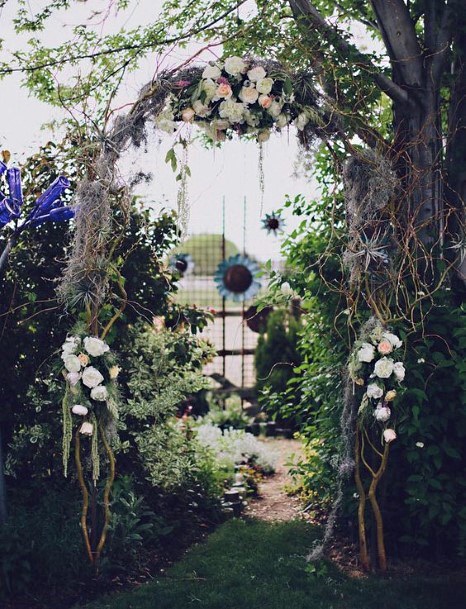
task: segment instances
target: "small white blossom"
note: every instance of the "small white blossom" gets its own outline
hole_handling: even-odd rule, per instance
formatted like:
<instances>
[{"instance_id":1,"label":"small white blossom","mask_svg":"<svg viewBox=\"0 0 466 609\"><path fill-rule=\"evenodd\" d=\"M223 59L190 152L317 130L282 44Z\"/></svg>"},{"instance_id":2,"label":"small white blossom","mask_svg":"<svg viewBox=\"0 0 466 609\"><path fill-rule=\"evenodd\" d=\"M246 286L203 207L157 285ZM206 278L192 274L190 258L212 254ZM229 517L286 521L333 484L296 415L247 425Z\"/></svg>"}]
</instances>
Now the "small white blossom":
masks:
<instances>
[{"instance_id":1,"label":"small white blossom","mask_svg":"<svg viewBox=\"0 0 466 609\"><path fill-rule=\"evenodd\" d=\"M376 383L372 383L368 385L367 390L366 392L368 397L372 399L379 399L382 397L383 393L383 389L376 384Z\"/></svg>"},{"instance_id":2,"label":"small white blossom","mask_svg":"<svg viewBox=\"0 0 466 609\"><path fill-rule=\"evenodd\" d=\"M397 436L396 432L392 429L385 429L383 433L383 437L385 441L385 442L389 443L393 441L397 438Z\"/></svg>"},{"instance_id":3,"label":"small white blossom","mask_svg":"<svg viewBox=\"0 0 466 609\"><path fill-rule=\"evenodd\" d=\"M79 430L79 433L84 434L82 435L92 436L93 432L93 427L92 423L88 422L83 422Z\"/></svg>"},{"instance_id":4,"label":"small white blossom","mask_svg":"<svg viewBox=\"0 0 466 609\"><path fill-rule=\"evenodd\" d=\"M108 397L108 393L107 388L103 385L99 385L97 386L92 388L90 394L91 398L97 401L106 401Z\"/></svg>"},{"instance_id":5,"label":"small white blossom","mask_svg":"<svg viewBox=\"0 0 466 609\"><path fill-rule=\"evenodd\" d=\"M394 364L393 371L396 379L400 382L404 381L406 371L403 363L401 362L397 362Z\"/></svg>"},{"instance_id":6,"label":"small white blossom","mask_svg":"<svg viewBox=\"0 0 466 609\"><path fill-rule=\"evenodd\" d=\"M419 441L420 442L416 442L416 447L420 448L424 448L425 444L424 443Z\"/></svg>"},{"instance_id":7,"label":"small white blossom","mask_svg":"<svg viewBox=\"0 0 466 609\"><path fill-rule=\"evenodd\" d=\"M359 362L369 363L374 359L375 355L375 350L374 346L369 343L362 343L362 344L357 353L357 358Z\"/></svg>"},{"instance_id":8,"label":"small white blossom","mask_svg":"<svg viewBox=\"0 0 466 609\"><path fill-rule=\"evenodd\" d=\"M394 349L400 348L403 344L399 337L392 333L386 332L383 333L383 338L384 338L390 342Z\"/></svg>"},{"instance_id":9,"label":"small white blossom","mask_svg":"<svg viewBox=\"0 0 466 609\"><path fill-rule=\"evenodd\" d=\"M66 379L67 379L71 386L75 386L79 381L81 378L81 374L78 372L68 372L67 376L66 374Z\"/></svg>"},{"instance_id":10,"label":"small white blossom","mask_svg":"<svg viewBox=\"0 0 466 609\"><path fill-rule=\"evenodd\" d=\"M71 410L73 414L75 414L80 416L84 416L88 414L88 408L82 405L74 405Z\"/></svg>"},{"instance_id":11,"label":"small white blossom","mask_svg":"<svg viewBox=\"0 0 466 609\"><path fill-rule=\"evenodd\" d=\"M81 368L81 362L77 356L72 354L63 358L64 364L65 367L68 372L75 373L79 372Z\"/></svg>"},{"instance_id":12,"label":"small white blossom","mask_svg":"<svg viewBox=\"0 0 466 609\"><path fill-rule=\"evenodd\" d=\"M391 415L391 411L390 408L382 406L383 407L379 407L374 410L374 416L378 422L384 422L388 421Z\"/></svg>"}]
</instances>

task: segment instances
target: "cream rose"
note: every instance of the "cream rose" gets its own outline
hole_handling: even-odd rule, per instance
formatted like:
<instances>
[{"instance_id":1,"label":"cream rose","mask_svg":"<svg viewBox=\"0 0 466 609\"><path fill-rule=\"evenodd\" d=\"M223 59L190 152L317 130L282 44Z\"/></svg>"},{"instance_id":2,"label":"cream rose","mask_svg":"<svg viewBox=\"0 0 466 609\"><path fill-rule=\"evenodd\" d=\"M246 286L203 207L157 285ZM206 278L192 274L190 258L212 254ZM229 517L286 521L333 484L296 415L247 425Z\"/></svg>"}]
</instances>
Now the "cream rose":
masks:
<instances>
[{"instance_id":1,"label":"cream rose","mask_svg":"<svg viewBox=\"0 0 466 609\"><path fill-rule=\"evenodd\" d=\"M74 405L71 410L73 414L75 414L80 416L84 416L88 414L88 408L82 405Z\"/></svg>"},{"instance_id":2,"label":"cream rose","mask_svg":"<svg viewBox=\"0 0 466 609\"><path fill-rule=\"evenodd\" d=\"M389 358L383 357L375 363L374 370L375 375L380 378L389 378L394 370L394 364L393 360Z\"/></svg>"},{"instance_id":3,"label":"cream rose","mask_svg":"<svg viewBox=\"0 0 466 609\"><path fill-rule=\"evenodd\" d=\"M215 80L221 76L221 72L220 68L216 65L207 65L204 69L202 73L202 78L205 79L210 79Z\"/></svg>"},{"instance_id":4,"label":"cream rose","mask_svg":"<svg viewBox=\"0 0 466 609\"><path fill-rule=\"evenodd\" d=\"M404 380L406 371L403 363L401 362L396 362L394 365L393 370L395 377L397 381L401 382Z\"/></svg>"},{"instance_id":5,"label":"cream rose","mask_svg":"<svg viewBox=\"0 0 466 609\"><path fill-rule=\"evenodd\" d=\"M93 427L92 423L88 422L83 422L79 430L79 432L83 435L92 436L93 432Z\"/></svg>"},{"instance_id":6,"label":"cream rose","mask_svg":"<svg viewBox=\"0 0 466 609\"><path fill-rule=\"evenodd\" d=\"M274 118L276 118L280 115L282 107L277 101L273 101L270 106L267 110L270 115Z\"/></svg>"},{"instance_id":7,"label":"cream rose","mask_svg":"<svg viewBox=\"0 0 466 609\"><path fill-rule=\"evenodd\" d=\"M379 407L374 410L374 416L377 421L383 423L388 421L391 415L391 411L389 407L381 406L383 407Z\"/></svg>"},{"instance_id":8,"label":"cream rose","mask_svg":"<svg viewBox=\"0 0 466 609\"><path fill-rule=\"evenodd\" d=\"M70 384L71 386L75 386L79 381L81 378L81 374L78 372L69 372L66 376L66 378Z\"/></svg>"},{"instance_id":9,"label":"cream rose","mask_svg":"<svg viewBox=\"0 0 466 609\"><path fill-rule=\"evenodd\" d=\"M228 74L232 75L236 75L245 73L247 69L247 65L241 58L236 56L232 56L225 60L224 69Z\"/></svg>"},{"instance_id":10,"label":"cream rose","mask_svg":"<svg viewBox=\"0 0 466 609\"><path fill-rule=\"evenodd\" d=\"M82 381L84 385L91 389L95 387L101 383L104 379L103 375L95 368L89 365L83 372L82 377Z\"/></svg>"},{"instance_id":11,"label":"cream rose","mask_svg":"<svg viewBox=\"0 0 466 609\"><path fill-rule=\"evenodd\" d=\"M372 383L368 385L366 392L368 397L372 399L378 399L382 397L383 393L383 389L380 387L375 383Z\"/></svg>"},{"instance_id":12,"label":"cream rose","mask_svg":"<svg viewBox=\"0 0 466 609\"><path fill-rule=\"evenodd\" d=\"M389 443L393 441L397 438L397 436L396 432L392 429L385 429L383 433L383 437L385 441L385 442Z\"/></svg>"},{"instance_id":13,"label":"cream rose","mask_svg":"<svg viewBox=\"0 0 466 609\"><path fill-rule=\"evenodd\" d=\"M97 401L106 401L108 397L108 392L107 388L103 385L100 385L93 387L90 394L91 398Z\"/></svg>"},{"instance_id":14,"label":"cream rose","mask_svg":"<svg viewBox=\"0 0 466 609\"><path fill-rule=\"evenodd\" d=\"M266 77L266 73L265 69L261 66L256 66L248 71L247 74L249 80L253 82L256 82L262 80Z\"/></svg>"},{"instance_id":15,"label":"cream rose","mask_svg":"<svg viewBox=\"0 0 466 609\"><path fill-rule=\"evenodd\" d=\"M210 108L206 105L203 104L200 100L196 100L193 104L193 108L196 114L197 115L203 117L207 116L210 112Z\"/></svg>"},{"instance_id":16,"label":"cream rose","mask_svg":"<svg viewBox=\"0 0 466 609\"><path fill-rule=\"evenodd\" d=\"M71 354L63 358L64 366L68 372L76 373L80 371L81 367L81 363L79 359L76 355Z\"/></svg>"},{"instance_id":17,"label":"cream rose","mask_svg":"<svg viewBox=\"0 0 466 609\"><path fill-rule=\"evenodd\" d=\"M68 337L61 347L62 353L61 358L62 356L62 359L67 356L75 353L80 343L80 338L78 337Z\"/></svg>"},{"instance_id":18,"label":"cream rose","mask_svg":"<svg viewBox=\"0 0 466 609\"><path fill-rule=\"evenodd\" d=\"M195 111L192 107L187 107L182 111L181 116L182 120L185 122L191 122L193 119L195 115Z\"/></svg>"},{"instance_id":19,"label":"cream rose","mask_svg":"<svg viewBox=\"0 0 466 609\"><path fill-rule=\"evenodd\" d=\"M252 104L256 102L259 96L259 94L255 87L251 86L249 87L242 87L242 88L238 96L241 101L248 104Z\"/></svg>"},{"instance_id":20,"label":"cream rose","mask_svg":"<svg viewBox=\"0 0 466 609\"><path fill-rule=\"evenodd\" d=\"M231 100L226 100L220 104L219 109L219 114L221 118L226 118L232 123L238 123L243 122L244 118L244 111L245 109L242 103L238 103Z\"/></svg>"},{"instance_id":21,"label":"cream rose","mask_svg":"<svg viewBox=\"0 0 466 609\"><path fill-rule=\"evenodd\" d=\"M271 78L263 78L259 80L258 80L256 84L256 87L259 93L264 94L268 94L271 92L274 82L275 81Z\"/></svg>"},{"instance_id":22,"label":"cream rose","mask_svg":"<svg viewBox=\"0 0 466 609\"><path fill-rule=\"evenodd\" d=\"M93 357L101 356L109 350L109 346L102 340L96 337L86 337L84 340L84 347L87 352Z\"/></svg>"},{"instance_id":23,"label":"cream rose","mask_svg":"<svg viewBox=\"0 0 466 609\"><path fill-rule=\"evenodd\" d=\"M375 355L375 350L374 346L369 343L363 343L359 349L356 355L359 362L370 363L374 359Z\"/></svg>"}]
</instances>

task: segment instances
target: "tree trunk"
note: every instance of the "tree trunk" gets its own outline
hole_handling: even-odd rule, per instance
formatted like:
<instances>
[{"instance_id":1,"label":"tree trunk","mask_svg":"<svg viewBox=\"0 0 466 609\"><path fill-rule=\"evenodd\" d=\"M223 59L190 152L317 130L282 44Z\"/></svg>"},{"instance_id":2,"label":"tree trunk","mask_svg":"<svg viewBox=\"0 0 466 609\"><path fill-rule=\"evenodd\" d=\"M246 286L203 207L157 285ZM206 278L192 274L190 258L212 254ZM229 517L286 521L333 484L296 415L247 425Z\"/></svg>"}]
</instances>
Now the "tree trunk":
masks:
<instances>
[{"instance_id":1,"label":"tree trunk","mask_svg":"<svg viewBox=\"0 0 466 609\"><path fill-rule=\"evenodd\" d=\"M4 524L7 518L6 487L4 473L3 455L2 444L2 430L0 424L0 525Z\"/></svg>"}]
</instances>

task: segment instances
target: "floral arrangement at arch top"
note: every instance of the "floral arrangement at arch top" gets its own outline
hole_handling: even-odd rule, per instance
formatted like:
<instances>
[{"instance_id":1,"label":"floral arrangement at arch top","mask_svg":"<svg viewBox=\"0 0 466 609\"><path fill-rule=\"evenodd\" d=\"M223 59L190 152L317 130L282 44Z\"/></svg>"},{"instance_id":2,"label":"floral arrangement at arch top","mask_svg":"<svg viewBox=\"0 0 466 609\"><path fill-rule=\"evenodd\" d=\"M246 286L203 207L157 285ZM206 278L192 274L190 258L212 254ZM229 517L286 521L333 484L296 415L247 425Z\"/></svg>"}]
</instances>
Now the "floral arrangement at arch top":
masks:
<instances>
[{"instance_id":1,"label":"floral arrangement at arch top","mask_svg":"<svg viewBox=\"0 0 466 609\"><path fill-rule=\"evenodd\" d=\"M367 422L372 417L382 428L382 435L384 443L390 443L396 439L396 434L393 423L393 404L399 392L399 387L405 377L405 368L398 353L403 343L398 336L385 329L381 323L377 322L365 341L356 341L350 357L348 368L349 374L354 383L365 388L358 412L359 419Z\"/></svg>"},{"instance_id":2,"label":"floral arrangement at arch top","mask_svg":"<svg viewBox=\"0 0 466 609\"><path fill-rule=\"evenodd\" d=\"M90 437L93 470L92 475L94 481L99 478L99 461L98 440L99 426L108 427L109 423L118 419L118 390L116 380L120 371L114 355L105 341L93 336L85 336L74 335L67 337L61 348L61 358L63 362L63 375L66 381L66 389L62 405L63 411L63 461L65 476L67 475L67 469L73 432L76 427L79 434ZM106 432L100 428L101 435Z\"/></svg>"},{"instance_id":3,"label":"floral arrangement at arch top","mask_svg":"<svg viewBox=\"0 0 466 609\"><path fill-rule=\"evenodd\" d=\"M211 62L204 68L200 76L190 80L180 80L174 84L179 91L169 95L166 105L156 118L155 122L159 129L169 133L175 133L179 122L196 123L205 130L210 140L223 141L235 134L254 134L260 143L268 140L273 129L280 130L292 124L301 132L311 120L317 124L322 121L316 108L297 103L291 78L279 69L263 62L232 56L225 59Z\"/></svg>"}]
</instances>

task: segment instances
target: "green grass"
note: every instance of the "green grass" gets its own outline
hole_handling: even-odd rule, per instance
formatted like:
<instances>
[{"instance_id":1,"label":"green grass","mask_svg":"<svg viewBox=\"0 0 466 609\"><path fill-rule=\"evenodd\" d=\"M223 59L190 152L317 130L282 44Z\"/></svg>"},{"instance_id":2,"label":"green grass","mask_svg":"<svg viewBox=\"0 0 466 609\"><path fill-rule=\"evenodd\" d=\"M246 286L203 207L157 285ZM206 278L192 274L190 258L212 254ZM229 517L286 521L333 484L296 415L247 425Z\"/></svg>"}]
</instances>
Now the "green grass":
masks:
<instances>
[{"instance_id":1,"label":"green grass","mask_svg":"<svg viewBox=\"0 0 466 609\"><path fill-rule=\"evenodd\" d=\"M202 544L194 548L163 577L132 592L123 593L86 605L87 609L188 609L192 608L213 609L466 609L466 582L444 577L435 577L435 573L426 572L425 577L405 577L351 579L343 575L332 565L324 566L324 573L317 576L308 572L304 557L316 535L316 530L301 521L274 524L252 521L233 520L223 525Z\"/></svg>"}]
</instances>

